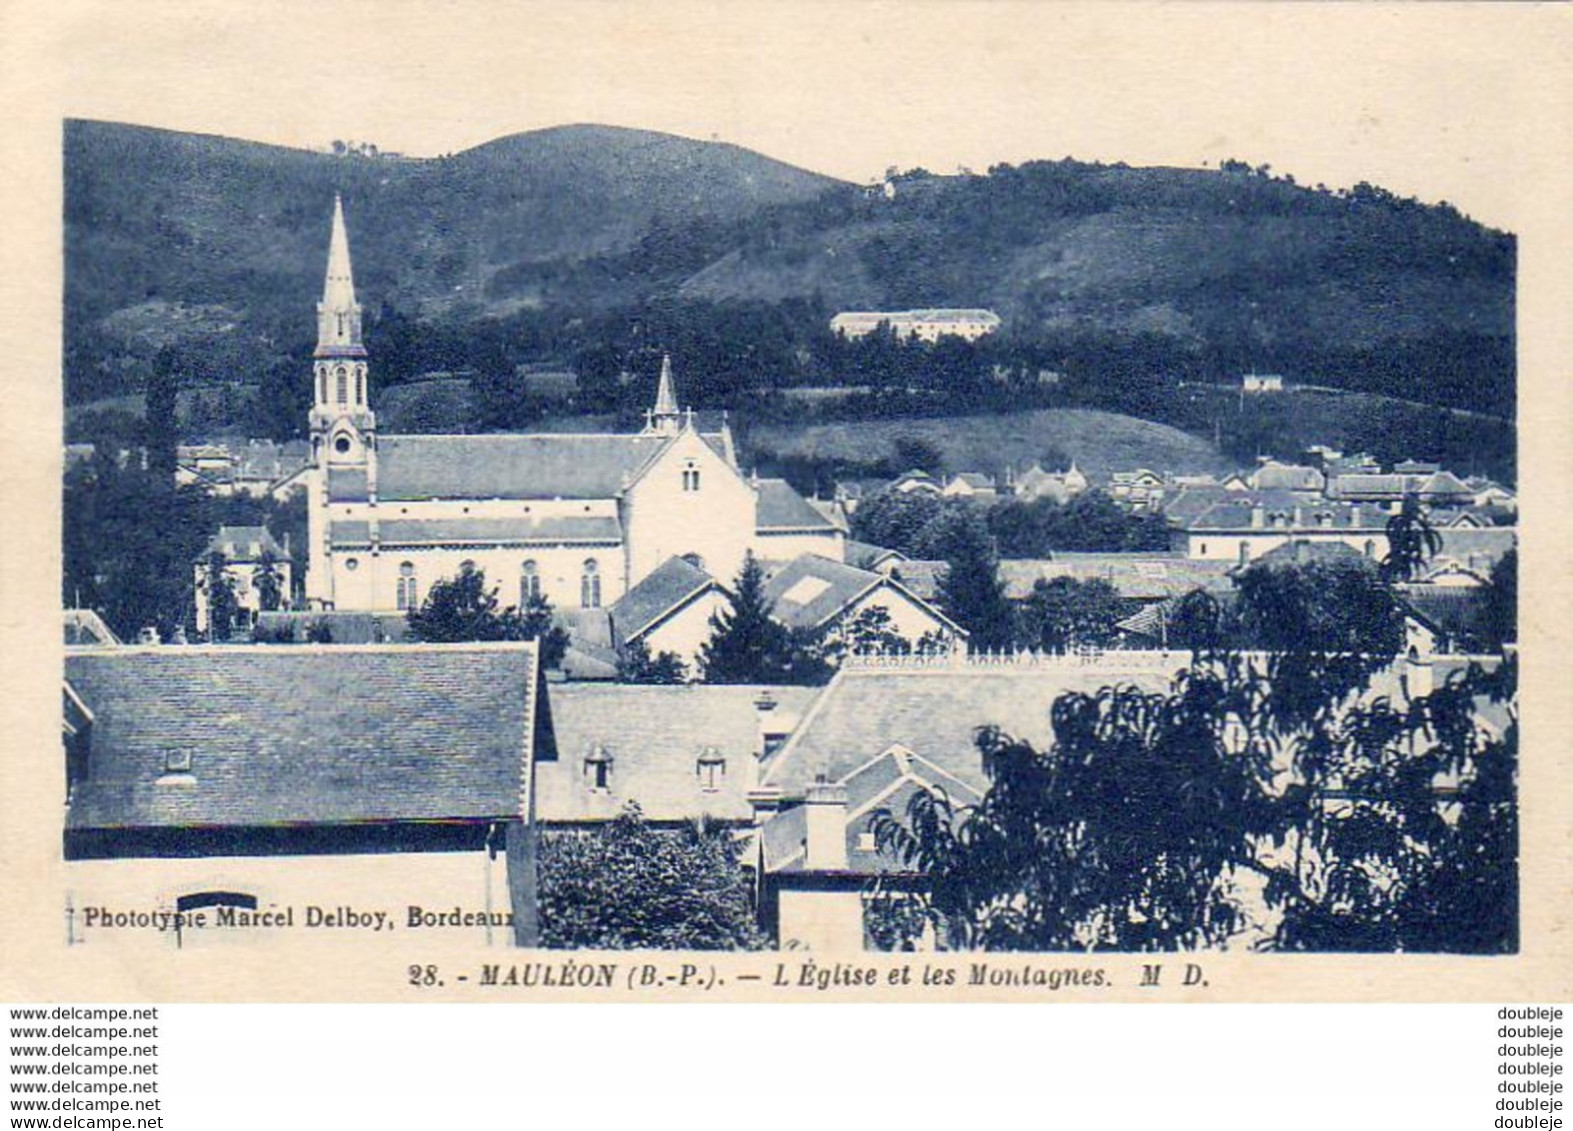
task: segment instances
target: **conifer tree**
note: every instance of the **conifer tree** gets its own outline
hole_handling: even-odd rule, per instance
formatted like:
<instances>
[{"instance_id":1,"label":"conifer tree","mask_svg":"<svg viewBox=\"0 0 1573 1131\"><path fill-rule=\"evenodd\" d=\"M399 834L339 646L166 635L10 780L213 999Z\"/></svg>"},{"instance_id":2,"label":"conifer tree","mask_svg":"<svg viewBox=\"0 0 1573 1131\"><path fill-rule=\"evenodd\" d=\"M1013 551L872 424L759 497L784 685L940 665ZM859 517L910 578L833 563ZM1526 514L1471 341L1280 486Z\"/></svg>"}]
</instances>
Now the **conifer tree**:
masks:
<instances>
[{"instance_id":1,"label":"conifer tree","mask_svg":"<svg viewBox=\"0 0 1573 1131\"><path fill-rule=\"evenodd\" d=\"M763 570L750 552L734 584L729 605L711 616L712 637L701 647L700 662L706 683L802 682L818 677L819 662L795 639L789 629L772 618L770 601L765 597Z\"/></svg>"},{"instance_id":2,"label":"conifer tree","mask_svg":"<svg viewBox=\"0 0 1573 1131\"><path fill-rule=\"evenodd\" d=\"M1013 642L1015 616L998 575L998 564L991 538L975 524L962 524L947 561L947 568L939 583L939 603L951 617L969 631L973 648L992 650L1008 648Z\"/></svg>"}]
</instances>

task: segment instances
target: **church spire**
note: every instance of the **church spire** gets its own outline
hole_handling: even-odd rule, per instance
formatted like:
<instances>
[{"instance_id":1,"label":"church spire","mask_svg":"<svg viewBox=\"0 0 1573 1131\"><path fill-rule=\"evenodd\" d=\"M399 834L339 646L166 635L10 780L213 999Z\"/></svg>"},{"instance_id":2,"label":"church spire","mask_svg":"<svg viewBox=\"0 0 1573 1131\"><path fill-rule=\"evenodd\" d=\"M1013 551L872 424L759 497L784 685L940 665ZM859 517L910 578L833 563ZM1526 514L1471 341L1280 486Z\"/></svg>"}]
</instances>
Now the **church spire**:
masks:
<instances>
[{"instance_id":1,"label":"church spire","mask_svg":"<svg viewBox=\"0 0 1573 1131\"><path fill-rule=\"evenodd\" d=\"M646 430L662 434L672 434L679 430L680 413L675 392L670 356L663 355L656 400Z\"/></svg>"},{"instance_id":2,"label":"church spire","mask_svg":"<svg viewBox=\"0 0 1573 1131\"><path fill-rule=\"evenodd\" d=\"M316 357L360 357L365 355L361 334L361 306L356 302L349 247L341 198L336 194L328 260L322 298L318 305L319 333Z\"/></svg>"}]
</instances>

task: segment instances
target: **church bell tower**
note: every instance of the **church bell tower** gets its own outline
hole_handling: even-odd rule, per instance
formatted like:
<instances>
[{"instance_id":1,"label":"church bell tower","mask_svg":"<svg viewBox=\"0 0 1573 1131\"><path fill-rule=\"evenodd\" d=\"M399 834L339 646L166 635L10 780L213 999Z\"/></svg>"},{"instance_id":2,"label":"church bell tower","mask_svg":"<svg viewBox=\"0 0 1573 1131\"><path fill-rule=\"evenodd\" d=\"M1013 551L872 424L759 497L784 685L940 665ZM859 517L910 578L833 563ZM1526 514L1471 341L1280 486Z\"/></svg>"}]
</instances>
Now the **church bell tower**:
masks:
<instances>
[{"instance_id":1,"label":"church bell tower","mask_svg":"<svg viewBox=\"0 0 1573 1131\"><path fill-rule=\"evenodd\" d=\"M349 248L341 200L336 195L327 268L322 299L317 303L318 341L314 353L314 395L310 423L313 462L320 467L328 465L365 465L375 444L375 418L369 406L366 352L362 338L362 309L355 296Z\"/></svg>"}]
</instances>

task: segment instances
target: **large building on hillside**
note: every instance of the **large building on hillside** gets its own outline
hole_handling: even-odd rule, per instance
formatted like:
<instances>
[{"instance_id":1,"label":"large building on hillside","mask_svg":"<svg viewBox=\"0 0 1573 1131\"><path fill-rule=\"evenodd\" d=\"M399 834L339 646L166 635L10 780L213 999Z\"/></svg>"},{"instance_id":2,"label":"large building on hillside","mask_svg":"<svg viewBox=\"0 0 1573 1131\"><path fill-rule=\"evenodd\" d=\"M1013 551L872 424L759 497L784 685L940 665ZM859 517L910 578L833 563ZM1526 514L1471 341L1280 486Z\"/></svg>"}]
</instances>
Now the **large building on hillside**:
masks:
<instances>
[{"instance_id":1,"label":"large building on hillside","mask_svg":"<svg viewBox=\"0 0 1573 1131\"><path fill-rule=\"evenodd\" d=\"M972 341L997 331L1001 325L1001 318L989 309L974 309L935 308L931 309L896 311L850 311L838 313L831 319L830 330L853 340L874 332L882 325L889 325L897 338L913 337L931 343L944 336L954 336Z\"/></svg>"},{"instance_id":2,"label":"large building on hillside","mask_svg":"<svg viewBox=\"0 0 1573 1131\"><path fill-rule=\"evenodd\" d=\"M607 607L672 556L685 557L717 578L732 579L749 551L762 559L785 560L810 552L841 560L845 534L781 480L760 480L741 471L729 428L702 432L692 411L680 411L669 361L663 364L656 401L637 433L463 435L380 435L368 397L367 360L341 202L336 202L314 362L307 601L315 607L359 611L396 611L419 605L434 581L455 576L470 561L500 586L503 604L521 604L537 594L562 609Z\"/></svg>"}]
</instances>

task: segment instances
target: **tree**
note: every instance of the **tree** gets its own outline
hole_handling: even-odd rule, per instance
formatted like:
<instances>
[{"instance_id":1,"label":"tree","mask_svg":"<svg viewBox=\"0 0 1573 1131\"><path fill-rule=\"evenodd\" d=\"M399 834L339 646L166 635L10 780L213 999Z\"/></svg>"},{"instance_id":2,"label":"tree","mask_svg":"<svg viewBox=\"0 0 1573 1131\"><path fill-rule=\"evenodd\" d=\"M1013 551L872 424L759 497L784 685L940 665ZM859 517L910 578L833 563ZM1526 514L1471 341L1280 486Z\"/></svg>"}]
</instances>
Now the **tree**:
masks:
<instances>
[{"instance_id":1,"label":"tree","mask_svg":"<svg viewBox=\"0 0 1573 1131\"><path fill-rule=\"evenodd\" d=\"M862 609L839 628L838 635L841 648L853 655L905 655L913 652L913 645L896 627L888 609L882 605L872 605Z\"/></svg>"},{"instance_id":2,"label":"tree","mask_svg":"<svg viewBox=\"0 0 1573 1131\"><path fill-rule=\"evenodd\" d=\"M710 620L712 636L700 649L700 663L706 683L818 683L828 676L828 668L811 641L803 634L795 634L771 616L772 608L763 591L763 570L750 552L733 586L727 607L714 612Z\"/></svg>"},{"instance_id":3,"label":"tree","mask_svg":"<svg viewBox=\"0 0 1573 1131\"><path fill-rule=\"evenodd\" d=\"M156 353L147 386L145 414L145 442L148 454L148 470L156 474L173 476L176 468L179 436L177 410L179 359L173 347L165 346Z\"/></svg>"},{"instance_id":4,"label":"tree","mask_svg":"<svg viewBox=\"0 0 1573 1131\"><path fill-rule=\"evenodd\" d=\"M1100 578L1082 580L1062 575L1051 580L1038 579L1021 612L1021 645L1050 652L1061 652L1080 646L1105 647L1118 635L1117 624L1126 614L1126 604L1111 583Z\"/></svg>"},{"instance_id":5,"label":"tree","mask_svg":"<svg viewBox=\"0 0 1573 1131\"><path fill-rule=\"evenodd\" d=\"M671 685L688 683L689 679L687 664L675 652L663 651L652 657L646 641L641 639L619 649L617 663L617 680L621 683Z\"/></svg>"},{"instance_id":6,"label":"tree","mask_svg":"<svg viewBox=\"0 0 1573 1131\"><path fill-rule=\"evenodd\" d=\"M637 805L631 803L618 817L593 831L547 831L541 837L538 870L542 944L548 947L622 949L758 949L766 943L751 916L748 884L738 859L737 841L727 827L702 820L674 829L657 829L645 821Z\"/></svg>"},{"instance_id":7,"label":"tree","mask_svg":"<svg viewBox=\"0 0 1573 1131\"><path fill-rule=\"evenodd\" d=\"M1407 492L1402 501L1399 511L1390 517L1386 525L1386 533L1389 549L1381 564L1382 577L1390 582L1402 582L1411 580L1427 559L1435 555L1442 547L1442 536L1430 522L1416 495Z\"/></svg>"},{"instance_id":8,"label":"tree","mask_svg":"<svg viewBox=\"0 0 1573 1131\"><path fill-rule=\"evenodd\" d=\"M883 812L873 822L877 844L905 865L927 874L926 911L954 945L995 949L1163 949L1225 945L1254 927L1259 945L1288 950L1409 950L1504 954L1517 947L1516 662L1476 666L1439 687L1347 686L1338 680L1318 682L1314 706L1283 710L1282 681L1327 667L1302 659L1286 665L1220 650L1201 658L1163 693L1126 686L1063 695L1052 707L1053 743L1045 752L984 726L977 742L991 786L977 807L957 810L942 793L916 794L903 821ZM1498 730L1479 725L1485 709L1503 714Z\"/></svg>"},{"instance_id":9,"label":"tree","mask_svg":"<svg viewBox=\"0 0 1573 1131\"><path fill-rule=\"evenodd\" d=\"M410 609L406 616L411 637L416 641L443 643L475 641L511 641L540 640L541 663L547 668L560 666L569 638L562 629L554 627L551 606L543 597L532 597L522 614L516 607L500 607L496 587L487 588L484 571L466 562L457 577L434 582L420 607Z\"/></svg>"},{"instance_id":10,"label":"tree","mask_svg":"<svg viewBox=\"0 0 1573 1131\"><path fill-rule=\"evenodd\" d=\"M963 537L954 545L939 583L938 601L949 616L968 631L974 648L994 650L1009 648L1014 641L1015 613L1005 596L992 543L986 532L969 528L962 528Z\"/></svg>"},{"instance_id":11,"label":"tree","mask_svg":"<svg viewBox=\"0 0 1573 1131\"><path fill-rule=\"evenodd\" d=\"M208 640L227 640L231 634L238 605L235 594L233 582L229 575L226 556L220 551L215 550L205 558L202 582L207 608Z\"/></svg>"},{"instance_id":12,"label":"tree","mask_svg":"<svg viewBox=\"0 0 1573 1131\"><path fill-rule=\"evenodd\" d=\"M282 576L277 565L277 560L271 551L264 550L254 573L254 584L257 591L260 610L265 611L276 611L281 607L284 597Z\"/></svg>"},{"instance_id":13,"label":"tree","mask_svg":"<svg viewBox=\"0 0 1573 1131\"><path fill-rule=\"evenodd\" d=\"M1516 549L1510 549L1492 568L1489 584L1479 590L1473 617L1473 630L1485 646L1499 651L1505 644L1517 641L1518 557Z\"/></svg>"}]
</instances>

